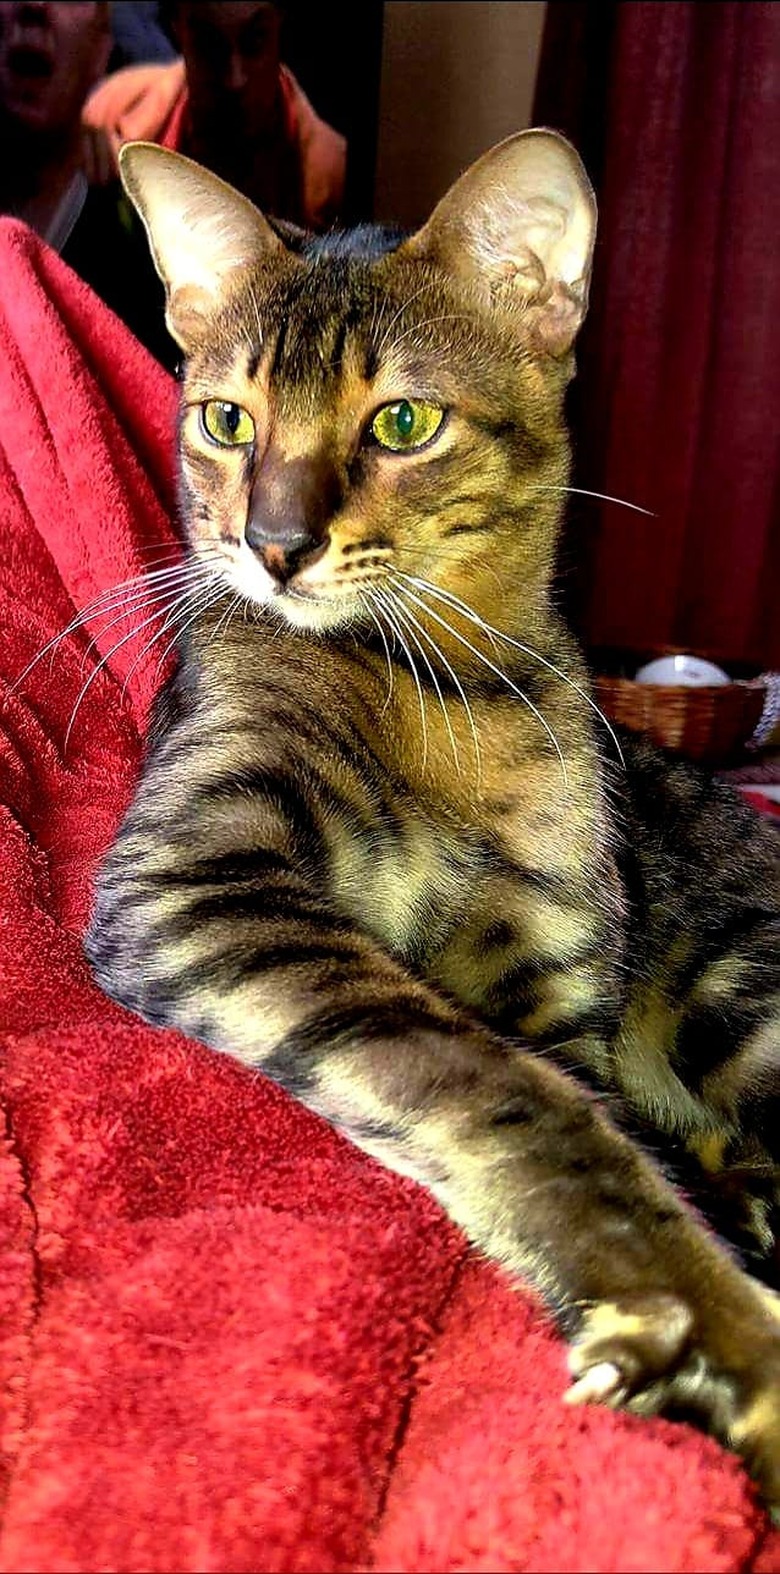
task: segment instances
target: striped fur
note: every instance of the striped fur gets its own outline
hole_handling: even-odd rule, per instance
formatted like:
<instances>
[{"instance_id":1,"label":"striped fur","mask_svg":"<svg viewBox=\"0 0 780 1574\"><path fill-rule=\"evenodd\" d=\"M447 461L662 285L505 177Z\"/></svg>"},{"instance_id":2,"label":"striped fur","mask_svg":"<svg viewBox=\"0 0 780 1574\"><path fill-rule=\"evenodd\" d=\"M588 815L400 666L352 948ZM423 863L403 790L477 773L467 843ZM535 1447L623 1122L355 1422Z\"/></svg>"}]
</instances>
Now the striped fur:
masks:
<instances>
[{"instance_id":1,"label":"striped fur","mask_svg":"<svg viewBox=\"0 0 780 1574\"><path fill-rule=\"evenodd\" d=\"M780 867L777 839L725 790L629 739L611 739L589 703L583 660L555 611L550 581L569 458L562 411L592 247L592 198L575 155L561 140L543 132L510 139L460 180L418 237L367 234L312 242L268 224L211 177L176 156L141 148L125 156L125 181L145 220L168 292L169 319L187 354L180 428L182 514L205 587L179 639L179 670L159 701L140 787L99 878L86 951L106 992L153 1023L178 1027L273 1077L387 1164L426 1183L479 1246L540 1287L570 1340L571 1398L688 1414L741 1451L772 1502L780 1502L780 1333L774 1301L698 1223L645 1148L656 1140L768 1279L777 1220ZM371 437L374 412L401 399L425 400L446 412L436 437L411 452L384 452ZM240 448L218 447L203 428L203 405L216 398L250 413L256 437Z\"/></svg>"}]
</instances>

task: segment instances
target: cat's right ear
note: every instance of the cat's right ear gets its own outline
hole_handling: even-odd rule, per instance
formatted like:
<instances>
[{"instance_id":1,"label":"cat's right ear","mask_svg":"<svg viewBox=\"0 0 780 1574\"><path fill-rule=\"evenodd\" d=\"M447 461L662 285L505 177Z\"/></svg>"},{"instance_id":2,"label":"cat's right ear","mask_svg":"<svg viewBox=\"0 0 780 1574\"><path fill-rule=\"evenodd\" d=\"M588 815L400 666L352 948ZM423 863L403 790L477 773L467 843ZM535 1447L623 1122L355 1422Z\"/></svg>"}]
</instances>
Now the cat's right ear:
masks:
<instances>
[{"instance_id":1,"label":"cat's right ear","mask_svg":"<svg viewBox=\"0 0 780 1574\"><path fill-rule=\"evenodd\" d=\"M203 336L206 324L230 292L232 279L267 256L284 254L286 247L251 202L226 183L190 159L152 143L136 142L124 144L119 154L120 178L146 229L156 269L166 288L166 321L171 335L187 354Z\"/></svg>"},{"instance_id":2,"label":"cat's right ear","mask_svg":"<svg viewBox=\"0 0 780 1574\"><path fill-rule=\"evenodd\" d=\"M533 129L513 135L486 153L462 175L438 205L428 223L400 248L401 252L428 261L469 283L491 307L502 308L515 318L527 340L555 356L569 351L586 311L596 224L596 206L593 191L580 158L570 143L555 131Z\"/></svg>"}]
</instances>

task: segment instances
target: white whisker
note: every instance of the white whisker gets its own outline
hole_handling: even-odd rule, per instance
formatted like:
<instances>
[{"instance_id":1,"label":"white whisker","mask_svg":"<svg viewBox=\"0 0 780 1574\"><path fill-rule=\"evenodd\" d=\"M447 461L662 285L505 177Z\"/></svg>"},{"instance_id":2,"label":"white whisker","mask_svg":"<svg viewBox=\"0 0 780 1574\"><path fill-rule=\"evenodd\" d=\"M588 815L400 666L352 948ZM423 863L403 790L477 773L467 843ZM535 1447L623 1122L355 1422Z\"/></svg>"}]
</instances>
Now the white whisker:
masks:
<instances>
[{"instance_id":1,"label":"white whisker","mask_svg":"<svg viewBox=\"0 0 780 1574\"><path fill-rule=\"evenodd\" d=\"M401 621L406 628L410 637L425 663L435 689L449 739L457 774L461 774L456 740L438 679L430 660L413 627L415 621L407 609L403 608L395 595L388 589L387 594L391 601L393 616ZM378 597L382 594L377 592Z\"/></svg>"},{"instance_id":2,"label":"white whisker","mask_svg":"<svg viewBox=\"0 0 780 1574\"><path fill-rule=\"evenodd\" d=\"M399 317L430 287L425 282L397 308L384 332L376 351L377 361L381 358L391 331Z\"/></svg>"},{"instance_id":3,"label":"white whisker","mask_svg":"<svg viewBox=\"0 0 780 1574\"><path fill-rule=\"evenodd\" d=\"M385 360L390 360L403 342L413 334L422 330L427 327L439 324L446 321L469 321L473 320L468 314L450 312L431 317L422 319L418 322L412 324L394 339L385 355Z\"/></svg>"},{"instance_id":4,"label":"white whisker","mask_svg":"<svg viewBox=\"0 0 780 1574\"><path fill-rule=\"evenodd\" d=\"M176 596L165 614L161 627L146 643L130 665L122 684L121 694L125 694L127 685L133 673L141 662L146 659L153 646L171 628L175 626L179 611L188 610L197 598L202 598L201 604L205 607L209 602L215 583L213 574L210 570L206 576L202 576L194 583L185 588ZM156 675L162 666L168 649L155 668Z\"/></svg>"},{"instance_id":5,"label":"white whisker","mask_svg":"<svg viewBox=\"0 0 780 1574\"><path fill-rule=\"evenodd\" d=\"M370 588L359 594L359 599L361 604L368 613L378 630L383 646L387 663L388 673L388 692L380 715L380 719L384 717L392 699L394 684L394 675L392 661L388 644L382 624L371 603L371 593Z\"/></svg>"},{"instance_id":6,"label":"white whisker","mask_svg":"<svg viewBox=\"0 0 780 1574\"><path fill-rule=\"evenodd\" d=\"M116 652L132 638L137 636L148 625L155 622L159 616L159 612L155 611L136 628L132 629L121 637L96 665L81 688L72 712L64 738L63 752L67 751L68 743L77 713L88 691L100 672L107 664Z\"/></svg>"},{"instance_id":7,"label":"white whisker","mask_svg":"<svg viewBox=\"0 0 780 1574\"><path fill-rule=\"evenodd\" d=\"M478 784L481 778L481 754L475 721L467 695L456 672L440 648L407 607L405 607L405 614L428 644L446 669L459 693L469 724L473 740Z\"/></svg>"},{"instance_id":8,"label":"white whisker","mask_svg":"<svg viewBox=\"0 0 780 1574\"><path fill-rule=\"evenodd\" d=\"M426 614L439 624L454 638L467 649L484 665L505 683L510 690L517 695L535 716L551 741L560 765L565 788L568 792L569 782L565 760L555 735L545 718L523 690L510 679L506 673L469 642L464 636L460 634L427 603L401 583L398 588L404 596L412 599Z\"/></svg>"},{"instance_id":9,"label":"white whisker","mask_svg":"<svg viewBox=\"0 0 780 1574\"><path fill-rule=\"evenodd\" d=\"M141 610L148 591L160 588L164 577L169 584L176 584L180 576L191 573L191 565L180 565L175 569L166 569L153 574L142 574L108 588L78 612L67 626L45 644L28 663L10 687L9 694L14 694L42 659L67 637L76 632L91 619L104 616L114 611L125 600L139 600Z\"/></svg>"},{"instance_id":10,"label":"white whisker","mask_svg":"<svg viewBox=\"0 0 780 1574\"><path fill-rule=\"evenodd\" d=\"M411 675L416 686L420 710L423 741L423 756L422 765L423 771L427 765L428 751L428 744L427 721L423 691L412 653L398 624L384 602L378 600L379 593L375 589L374 594L377 604L381 605L385 617L407 658Z\"/></svg>"},{"instance_id":11,"label":"white whisker","mask_svg":"<svg viewBox=\"0 0 780 1574\"><path fill-rule=\"evenodd\" d=\"M166 602L175 591L184 587L205 582L213 577L213 572L210 568L197 574L190 570L178 580L165 586L152 587L154 594L141 595L140 592L134 594L129 605L125 605L122 610L116 610L123 606L121 602L102 609L98 615L102 617L108 612L117 613L92 636L82 654L81 663L82 670L89 656L97 649L98 643L117 624L135 615L156 606L164 606Z\"/></svg>"},{"instance_id":12,"label":"white whisker","mask_svg":"<svg viewBox=\"0 0 780 1574\"><path fill-rule=\"evenodd\" d=\"M133 545L133 553L141 558L150 553L156 553L161 562L165 561L182 560L187 552L183 541L172 542L168 544L158 541L141 545Z\"/></svg>"},{"instance_id":13,"label":"white whisker","mask_svg":"<svg viewBox=\"0 0 780 1574\"><path fill-rule=\"evenodd\" d=\"M472 737L475 757L477 784L481 781L482 770L481 763L481 753L476 725L468 697L457 673L438 644L409 609L404 607L405 617L411 621L421 638L425 640L445 668L457 690L467 718Z\"/></svg>"},{"instance_id":14,"label":"white whisker","mask_svg":"<svg viewBox=\"0 0 780 1574\"><path fill-rule=\"evenodd\" d=\"M407 576L397 569L402 578L409 579L417 588L426 589L438 599L458 611L487 634L518 649L552 672L571 688L598 716L614 743L621 764L625 769L625 760L619 740L609 721L591 695L559 667L531 647L493 627L451 592L445 591L418 577Z\"/></svg>"},{"instance_id":15,"label":"white whisker","mask_svg":"<svg viewBox=\"0 0 780 1574\"><path fill-rule=\"evenodd\" d=\"M583 488L567 486L559 486L536 484L535 490L586 496L619 505L648 517L657 517L654 511L641 507L622 498Z\"/></svg>"},{"instance_id":16,"label":"white whisker","mask_svg":"<svg viewBox=\"0 0 780 1574\"><path fill-rule=\"evenodd\" d=\"M197 593L201 599L197 601L191 616L184 623L175 618L168 626L173 628L178 620L178 626L173 638L165 648L156 665L155 674L160 672L169 654L183 633L195 620L201 613L217 603L224 595L228 594L230 587L225 583L216 591L210 586L204 596L201 587ZM191 610L182 608L182 611ZM161 630L161 634L166 631Z\"/></svg>"},{"instance_id":17,"label":"white whisker","mask_svg":"<svg viewBox=\"0 0 780 1574\"><path fill-rule=\"evenodd\" d=\"M227 608L220 618L209 636L208 645L214 642L223 626L228 627L233 614L244 597L244 592L237 590Z\"/></svg>"},{"instance_id":18,"label":"white whisker","mask_svg":"<svg viewBox=\"0 0 780 1574\"><path fill-rule=\"evenodd\" d=\"M63 752L67 751L68 744L77 713L89 689L99 673L107 664L118 650L160 617L160 610L156 610L142 620L141 624L125 633L96 665L83 685L76 700L64 738ZM207 574L198 574L197 583L193 586L191 579L186 589L180 590L172 606L184 609L187 604L192 605L192 598L202 596L204 582L213 578L210 567ZM154 641L152 639L136 659L125 678L122 688L123 694L127 682L139 659L143 658ZM180 589L178 583L168 587L169 591ZM166 616L170 619L173 607ZM140 610L146 610L147 602Z\"/></svg>"}]
</instances>

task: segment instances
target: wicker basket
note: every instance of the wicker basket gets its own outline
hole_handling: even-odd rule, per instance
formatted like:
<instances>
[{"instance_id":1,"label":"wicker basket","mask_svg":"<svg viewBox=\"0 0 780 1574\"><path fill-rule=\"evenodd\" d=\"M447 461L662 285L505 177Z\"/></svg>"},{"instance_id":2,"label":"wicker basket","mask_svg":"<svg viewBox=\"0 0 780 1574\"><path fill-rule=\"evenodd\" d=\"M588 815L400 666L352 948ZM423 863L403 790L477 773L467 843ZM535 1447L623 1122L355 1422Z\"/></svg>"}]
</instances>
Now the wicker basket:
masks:
<instances>
[{"instance_id":1,"label":"wicker basket","mask_svg":"<svg viewBox=\"0 0 780 1574\"><path fill-rule=\"evenodd\" d=\"M738 761L762 720L767 702L767 683L764 677L733 681L719 686L689 686L641 684L624 677L601 674L595 678L595 698L609 719L647 734L658 744L693 760L710 765L724 765Z\"/></svg>"}]
</instances>

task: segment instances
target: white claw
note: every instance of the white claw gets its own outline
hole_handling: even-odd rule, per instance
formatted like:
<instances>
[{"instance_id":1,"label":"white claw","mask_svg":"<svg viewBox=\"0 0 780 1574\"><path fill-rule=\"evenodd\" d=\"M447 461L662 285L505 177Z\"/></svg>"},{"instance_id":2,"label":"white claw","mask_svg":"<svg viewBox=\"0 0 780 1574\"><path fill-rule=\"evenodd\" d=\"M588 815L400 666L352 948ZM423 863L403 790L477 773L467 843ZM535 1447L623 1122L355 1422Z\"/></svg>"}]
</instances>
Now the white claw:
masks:
<instances>
[{"instance_id":1,"label":"white claw","mask_svg":"<svg viewBox=\"0 0 780 1574\"><path fill-rule=\"evenodd\" d=\"M619 1369L610 1361L603 1361L593 1365L576 1381L564 1395L564 1403L572 1405L603 1402L614 1395L622 1385L622 1377Z\"/></svg>"}]
</instances>

